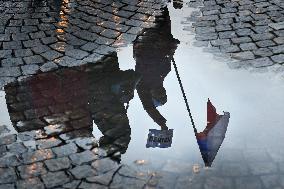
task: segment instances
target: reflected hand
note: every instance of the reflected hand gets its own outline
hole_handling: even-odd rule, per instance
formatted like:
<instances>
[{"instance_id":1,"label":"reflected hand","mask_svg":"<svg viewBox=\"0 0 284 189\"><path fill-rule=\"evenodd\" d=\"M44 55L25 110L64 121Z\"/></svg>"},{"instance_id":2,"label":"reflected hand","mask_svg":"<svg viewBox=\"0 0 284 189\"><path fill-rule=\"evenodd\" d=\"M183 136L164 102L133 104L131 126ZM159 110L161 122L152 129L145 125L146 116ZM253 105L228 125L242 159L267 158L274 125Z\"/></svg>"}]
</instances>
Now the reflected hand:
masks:
<instances>
[{"instance_id":1,"label":"reflected hand","mask_svg":"<svg viewBox=\"0 0 284 189\"><path fill-rule=\"evenodd\" d=\"M163 130L168 130L168 126L167 128L166 123L160 125L162 131Z\"/></svg>"}]
</instances>

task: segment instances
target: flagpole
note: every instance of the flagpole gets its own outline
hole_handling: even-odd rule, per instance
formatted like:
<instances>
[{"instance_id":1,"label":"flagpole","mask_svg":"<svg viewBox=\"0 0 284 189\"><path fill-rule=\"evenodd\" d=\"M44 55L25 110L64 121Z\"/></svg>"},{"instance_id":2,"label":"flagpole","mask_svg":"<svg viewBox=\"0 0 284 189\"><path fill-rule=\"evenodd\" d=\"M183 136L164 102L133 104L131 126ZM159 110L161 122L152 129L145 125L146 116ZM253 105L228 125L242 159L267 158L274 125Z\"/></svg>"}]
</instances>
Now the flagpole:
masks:
<instances>
[{"instance_id":1,"label":"flagpole","mask_svg":"<svg viewBox=\"0 0 284 189\"><path fill-rule=\"evenodd\" d=\"M177 78L181 89L182 93L186 106L187 110L189 114L190 119L194 130L195 134L197 134L197 129L196 129L192 114L191 115L191 110L190 110L186 95L182 84L181 79L178 72L177 66L175 62L174 58L173 56L172 60L174 67Z\"/></svg>"}]
</instances>

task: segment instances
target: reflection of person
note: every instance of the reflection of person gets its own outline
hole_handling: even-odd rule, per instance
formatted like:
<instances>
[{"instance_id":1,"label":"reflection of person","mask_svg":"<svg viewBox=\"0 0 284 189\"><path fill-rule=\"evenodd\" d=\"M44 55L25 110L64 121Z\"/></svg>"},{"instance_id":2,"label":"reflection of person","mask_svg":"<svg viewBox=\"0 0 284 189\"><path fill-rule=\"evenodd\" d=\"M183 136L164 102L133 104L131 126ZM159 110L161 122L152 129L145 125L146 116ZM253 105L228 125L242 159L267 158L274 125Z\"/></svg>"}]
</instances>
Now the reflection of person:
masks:
<instances>
[{"instance_id":1,"label":"reflection of person","mask_svg":"<svg viewBox=\"0 0 284 189\"><path fill-rule=\"evenodd\" d=\"M182 9L183 7L183 0L173 0L173 7L176 9Z\"/></svg>"},{"instance_id":2,"label":"reflection of person","mask_svg":"<svg viewBox=\"0 0 284 189\"><path fill-rule=\"evenodd\" d=\"M164 11L164 15L158 18L157 27L147 30L141 41L137 41L134 45L134 57L136 60L136 66L135 71L140 74L141 74L142 78L137 87L137 91L144 108L152 119L163 129L167 129L166 120L160 113L157 109L157 107L163 105L167 102L167 98L166 91L163 85L164 79L171 70L171 60L173 56L179 42L178 40L174 39L171 33L171 23L167 7Z\"/></svg>"},{"instance_id":3,"label":"reflection of person","mask_svg":"<svg viewBox=\"0 0 284 189\"><path fill-rule=\"evenodd\" d=\"M130 138L131 130L127 114L127 109L125 106L134 96L134 92L136 84L139 80L139 76L132 70L121 71L118 66L118 62L108 65L107 71L99 72L90 72L88 81L90 82L89 84L90 88L89 93L89 103L92 116L95 123L103 135L100 140L100 147L101 147L107 150L108 154L112 154L118 152L122 154L125 153L128 147L131 137Z\"/></svg>"},{"instance_id":4,"label":"reflection of person","mask_svg":"<svg viewBox=\"0 0 284 189\"><path fill-rule=\"evenodd\" d=\"M127 108L123 105L133 99L135 87L140 77L136 74L134 70L121 71L119 68L116 55L115 55L98 68L97 64L91 64L73 68L62 69L57 71L38 74L20 82L13 83L5 87L6 96L8 109L13 125L18 132L22 132L42 129L46 135L57 138L64 133L68 137L73 139L79 137L92 137L92 132L93 120L103 135L100 141L100 147L104 148L111 155L117 152L125 153L129 145L131 131L127 114Z\"/></svg>"}]
</instances>

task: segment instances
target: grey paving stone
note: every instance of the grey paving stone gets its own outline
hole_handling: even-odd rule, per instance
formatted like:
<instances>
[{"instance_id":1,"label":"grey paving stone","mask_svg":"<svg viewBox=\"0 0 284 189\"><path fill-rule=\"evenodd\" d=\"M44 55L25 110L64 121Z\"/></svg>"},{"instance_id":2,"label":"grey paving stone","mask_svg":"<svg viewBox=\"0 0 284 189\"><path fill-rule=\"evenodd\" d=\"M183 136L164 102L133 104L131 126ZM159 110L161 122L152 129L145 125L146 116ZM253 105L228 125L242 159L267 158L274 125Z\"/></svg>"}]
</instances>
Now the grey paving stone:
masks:
<instances>
[{"instance_id":1,"label":"grey paving stone","mask_svg":"<svg viewBox=\"0 0 284 189\"><path fill-rule=\"evenodd\" d=\"M99 173L102 174L100 173L105 173L111 170L116 169L120 166L114 161L109 158L103 158L105 159L100 159L95 161L95 162L92 163L92 167Z\"/></svg>"},{"instance_id":2,"label":"grey paving stone","mask_svg":"<svg viewBox=\"0 0 284 189\"><path fill-rule=\"evenodd\" d=\"M39 149L44 149L51 148L57 146L62 143L62 141L53 137L50 137L52 138L38 140L37 139L36 144Z\"/></svg>"},{"instance_id":3,"label":"grey paving stone","mask_svg":"<svg viewBox=\"0 0 284 189\"><path fill-rule=\"evenodd\" d=\"M255 57L253 53L249 51L243 51L245 52L233 53L231 54L232 58L240 60L251 60L255 58Z\"/></svg>"},{"instance_id":4,"label":"grey paving stone","mask_svg":"<svg viewBox=\"0 0 284 189\"><path fill-rule=\"evenodd\" d=\"M237 38L233 38L231 39L233 43L238 44L243 43L247 43L252 41L250 37L239 37Z\"/></svg>"},{"instance_id":5,"label":"grey paving stone","mask_svg":"<svg viewBox=\"0 0 284 189\"><path fill-rule=\"evenodd\" d=\"M17 34L12 34L12 39L15 41L29 40L30 39L28 34L24 33L15 33Z\"/></svg>"},{"instance_id":6,"label":"grey paving stone","mask_svg":"<svg viewBox=\"0 0 284 189\"><path fill-rule=\"evenodd\" d=\"M121 33L117 31L109 29L107 29L103 30L100 34L101 35L108 38L113 38L114 39L118 37Z\"/></svg>"},{"instance_id":7,"label":"grey paving stone","mask_svg":"<svg viewBox=\"0 0 284 189\"><path fill-rule=\"evenodd\" d=\"M274 52L272 53L277 54L284 53L284 45L277 45L279 46L271 47L269 48Z\"/></svg>"},{"instance_id":8,"label":"grey paving stone","mask_svg":"<svg viewBox=\"0 0 284 189\"><path fill-rule=\"evenodd\" d=\"M70 182L63 185L62 187L68 189L73 189L78 188L78 187L81 182L80 180L74 180Z\"/></svg>"},{"instance_id":9,"label":"grey paving stone","mask_svg":"<svg viewBox=\"0 0 284 189\"><path fill-rule=\"evenodd\" d=\"M221 48L221 52L228 53L232 53L241 51L240 50L240 48L236 45L232 45L228 46L224 46L226 47L221 46L220 50Z\"/></svg>"},{"instance_id":10,"label":"grey paving stone","mask_svg":"<svg viewBox=\"0 0 284 189\"><path fill-rule=\"evenodd\" d=\"M260 41L256 42L257 46L261 47L262 48L268 47L276 45L272 40L263 40L265 41Z\"/></svg>"},{"instance_id":11,"label":"grey paving stone","mask_svg":"<svg viewBox=\"0 0 284 189\"><path fill-rule=\"evenodd\" d=\"M33 52L29 49L19 49L14 51L16 57L23 57L32 56L33 54Z\"/></svg>"},{"instance_id":12,"label":"grey paving stone","mask_svg":"<svg viewBox=\"0 0 284 189\"><path fill-rule=\"evenodd\" d=\"M65 55L66 55L72 58L78 59L82 59L89 55L90 54L86 52L78 49L72 49L67 51L66 50Z\"/></svg>"},{"instance_id":13,"label":"grey paving stone","mask_svg":"<svg viewBox=\"0 0 284 189\"><path fill-rule=\"evenodd\" d=\"M79 186L78 188L81 189L87 189L91 188L102 189L109 189L107 188L109 187L98 184L92 183L82 182Z\"/></svg>"},{"instance_id":14,"label":"grey paving stone","mask_svg":"<svg viewBox=\"0 0 284 189\"><path fill-rule=\"evenodd\" d=\"M99 158L92 152L88 150L85 151L80 153L71 154L69 157L74 165L80 165L84 163L90 162Z\"/></svg>"},{"instance_id":15,"label":"grey paving stone","mask_svg":"<svg viewBox=\"0 0 284 189\"><path fill-rule=\"evenodd\" d=\"M58 157L68 156L68 155L72 154L77 153L78 150L77 146L73 143L68 143L70 144L63 145L59 147L56 147L52 149L53 151L57 156Z\"/></svg>"},{"instance_id":16,"label":"grey paving stone","mask_svg":"<svg viewBox=\"0 0 284 189\"><path fill-rule=\"evenodd\" d=\"M33 177L35 178L29 178L25 180L18 180L16 183L17 189L44 189L44 185L41 180L37 177Z\"/></svg>"},{"instance_id":17,"label":"grey paving stone","mask_svg":"<svg viewBox=\"0 0 284 189\"><path fill-rule=\"evenodd\" d=\"M52 62L48 62L44 64L40 67L40 69L42 72L46 72L54 70L58 68L57 64L56 64Z\"/></svg>"},{"instance_id":18,"label":"grey paving stone","mask_svg":"<svg viewBox=\"0 0 284 189\"><path fill-rule=\"evenodd\" d=\"M54 158L54 156L53 152L49 149L42 149L44 150L39 150L28 152L22 154L23 163L25 164L32 163L45 160Z\"/></svg>"},{"instance_id":19,"label":"grey paving stone","mask_svg":"<svg viewBox=\"0 0 284 189\"><path fill-rule=\"evenodd\" d=\"M146 181L134 178L129 177L125 177L121 176L118 174L116 174L113 179L113 181L110 186L110 188L123 188L126 184L128 187L129 188L143 188L144 185L146 185ZM157 188L164 188L168 187L169 188L173 188L174 183L170 185L170 183L167 183L162 186L158 186Z\"/></svg>"},{"instance_id":20,"label":"grey paving stone","mask_svg":"<svg viewBox=\"0 0 284 189\"><path fill-rule=\"evenodd\" d=\"M14 184L0 184L0 189L14 189L14 187L15 189Z\"/></svg>"},{"instance_id":21,"label":"grey paving stone","mask_svg":"<svg viewBox=\"0 0 284 189\"><path fill-rule=\"evenodd\" d=\"M276 30L279 30L284 29L284 22L280 22L276 23L272 23L268 24L270 27Z\"/></svg>"},{"instance_id":22,"label":"grey paving stone","mask_svg":"<svg viewBox=\"0 0 284 189\"><path fill-rule=\"evenodd\" d=\"M10 41L10 39L11 35L6 33L7 34L0 34L0 42L6 41Z\"/></svg>"},{"instance_id":23,"label":"grey paving stone","mask_svg":"<svg viewBox=\"0 0 284 189\"><path fill-rule=\"evenodd\" d=\"M97 183L99 184L108 186L111 183L113 176L115 173L114 171L110 171L104 174L101 174L97 176L89 177L86 178L87 181L93 183Z\"/></svg>"},{"instance_id":24,"label":"grey paving stone","mask_svg":"<svg viewBox=\"0 0 284 189\"><path fill-rule=\"evenodd\" d=\"M272 56L273 54L271 50L267 48L259 48L261 49L257 49L252 52L257 56L267 57L268 56Z\"/></svg>"},{"instance_id":25,"label":"grey paving stone","mask_svg":"<svg viewBox=\"0 0 284 189\"><path fill-rule=\"evenodd\" d=\"M54 60L54 62L60 65L60 66L69 67L76 66L76 59L72 58L68 56L64 56L60 58Z\"/></svg>"},{"instance_id":26,"label":"grey paving stone","mask_svg":"<svg viewBox=\"0 0 284 189\"><path fill-rule=\"evenodd\" d=\"M284 54L278 54L280 55L275 55L271 57L272 60L277 63L282 64L284 63Z\"/></svg>"},{"instance_id":27,"label":"grey paving stone","mask_svg":"<svg viewBox=\"0 0 284 189\"><path fill-rule=\"evenodd\" d=\"M79 38L90 42L94 42L99 36L95 33L90 32L84 30L78 31L77 31L72 34Z\"/></svg>"},{"instance_id":28,"label":"grey paving stone","mask_svg":"<svg viewBox=\"0 0 284 189\"><path fill-rule=\"evenodd\" d=\"M29 165L18 166L17 168L20 174L21 178L25 179L27 178L36 177L47 173L47 171L43 165L44 164L40 162L36 162L38 163L34 163Z\"/></svg>"},{"instance_id":29,"label":"grey paving stone","mask_svg":"<svg viewBox=\"0 0 284 189\"><path fill-rule=\"evenodd\" d=\"M54 43L58 41L56 37L47 37L45 38L41 38L42 43L46 45Z\"/></svg>"},{"instance_id":30,"label":"grey paving stone","mask_svg":"<svg viewBox=\"0 0 284 189\"><path fill-rule=\"evenodd\" d=\"M82 50L91 52L92 51L96 49L96 47L97 49L99 45L95 43L89 42L79 48L83 49Z\"/></svg>"},{"instance_id":31,"label":"grey paving stone","mask_svg":"<svg viewBox=\"0 0 284 189\"><path fill-rule=\"evenodd\" d=\"M79 138L75 140L75 142L79 147L85 149L83 150L88 150L92 149L92 148L97 146L97 142L96 142L95 138L87 137L89 138Z\"/></svg>"},{"instance_id":32,"label":"grey paving stone","mask_svg":"<svg viewBox=\"0 0 284 189\"><path fill-rule=\"evenodd\" d=\"M16 181L17 177L15 170L12 168L0 168L0 184L13 183Z\"/></svg>"},{"instance_id":33,"label":"grey paving stone","mask_svg":"<svg viewBox=\"0 0 284 189\"><path fill-rule=\"evenodd\" d=\"M0 58L10 58L12 55L12 50L0 50Z\"/></svg>"},{"instance_id":34,"label":"grey paving stone","mask_svg":"<svg viewBox=\"0 0 284 189\"><path fill-rule=\"evenodd\" d=\"M244 43L240 44L240 46L241 50L245 51L256 50L257 49L257 45L256 47L255 43Z\"/></svg>"},{"instance_id":35,"label":"grey paving stone","mask_svg":"<svg viewBox=\"0 0 284 189\"><path fill-rule=\"evenodd\" d=\"M220 39L226 39L233 38L237 37L235 31L227 31L223 32L219 32L218 34Z\"/></svg>"},{"instance_id":36,"label":"grey paving stone","mask_svg":"<svg viewBox=\"0 0 284 189\"><path fill-rule=\"evenodd\" d=\"M17 136L15 134L11 134L9 135L5 135L7 136L0 137L0 145L8 145L13 143L17 140Z\"/></svg>"},{"instance_id":37,"label":"grey paving stone","mask_svg":"<svg viewBox=\"0 0 284 189\"><path fill-rule=\"evenodd\" d=\"M40 45L35 47L34 48L33 46L32 51L37 54L43 53L51 49L47 46L45 45Z\"/></svg>"},{"instance_id":38,"label":"grey paving stone","mask_svg":"<svg viewBox=\"0 0 284 189\"><path fill-rule=\"evenodd\" d=\"M243 62L247 65L251 65L256 68L264 67L273 65L274 63L267 57L263 58L259 58L252 60L250 60Z\"/></svg>"},{"instance_id":39,"label":"grey paving stone","mask_svg":"<svg viewBox=\"0 0 284 189\"><path fill-rule=\"evenodd\" d=\"M23 58L26 64L40 64L44 62L44 60L41 56L37 55L35 55L33 56L25 57Z\"/></svg>"},{"instance_id":40,"label":"grey paving stone","mask_svg":"<svg viewBox=\"0 0 284 189\"><path fill-rule=\"evenodd\" d=\"M264 33L260 34L252 34L251 36L254 41L258 41L265 40L273 39L275 36L273 34L269 33Z\"/></svg>"},{"instance_id":41,"label":"grey paving stone","mask_svg":"<svg viewBox=\"0 0 284 189\"><path fill-rule=\"evenodd\" d=\"M236 30L236 34L239 36L248 36L252 34L254 34L254 33L251 29L247 28L244 28Z\"/></svg>"},{"instance_id":42,"label":"grey paving stone","mask_svg":"<svg viewBox=\"0 0 284 189\"><path fill-rule=\"evenodd\" d=\"M214 40L210 42L212 46L226 46L231 44L231 41L228 39L216 39L218 40Z\"/></svg>"},{"instance_id":43,"label":"grey paving stone","mask_svg":"<svg viewBox=\"0 0 284 189\"><path fill-rule=\"evenodd\" d=\"M273 40L275 43L282 45L282 44L284 44L284 37L278 37L273 39ZM0 57L2 56L0 55ZM2 54L0 53L0 54Z\"/></svg>"},{"instance_id":44,"label":"grey paving stone","mask_svg":"<svg viewBox=\"0 0 284 189\"><path fill-rule=\"evenodd\" d=\"M214 27L196 27L195 30L196 33L198 34L211 33L216 31Z\"/></svg>"},{"instance_id":45,"label":"grey paving stone","mask_svg":"<svg viewBox=\"0 0 284 189\"><path fill-rule=\"evenodd\" d=\"M8 59L3 59L2 62L1 66L2 65L4 67L14 67L19 66L23 64L23 60L20 58L6 58Z\"/></svg>"},{"instance_id":46,"label":"grey paving stone","mask_svg":"<svg viewBox=\"0 0 284 189\"><path fill-rule=\"evenodd\" d=\"M95 42L98 44L103 45L112 45L110 44L114 43L115 40L114 39L110 39L105 37L100 36L100 38L99 36Z\"/></svg>"},{"instance_id":47,"label":"grey paving stone","mask_svg":"<svg viewBox=\"0 0 284 189\"><path fill-rule=\"evenodd\" d=\"M56 51L52 50L49 50L41 54L41 56L50 61L58 58L63 56L64 55Z\"/></svg>"},{"instance_id":48,"label":"grey paving stone","mask_svg":"<svg viewBox=\"0 0 284 189\"><path fill-rule=\"evenodd\" d=\"M74 47L69 45L65 42L57 42L51 45L49 45L51 48L61 53L65 53L64 52L74 48Z\"/></svg>"},{"instance_id":49,"label":"grey paving stone","mask_svg":"<svg viewBox=\"0 0 284 189\"><path fill-rule=\"evenodd\" d=\"M42 45L39 39L33 39L35 40L31 40L23 41L23 43L25 48L30 48L40 46Z\"/></svg>"},{"instance_id":50,"label":"grey paving stone","mask_svg":"<svg viewBox=\"0 0 284 189\"><path fill-rule=\"evenodd\" d=\"M282 30L278 30L280 31L274 31L275 35L277 35L279 37L284 37L284 31Z\"/></svg>"},{"instance_id":51,"label":"grey paving stone","mask_svg":"<svg viewBox=\"0 0 284 189\"><path fill-rule=\"evenodd\" d=\"M52 188L58 186L60 186L70 181L70 179L66 174L64 171L59 171L61 172L50 172L46 174L41 176L42 179L47 189L48 188Z\"/></svg>"},{"instance_id":52,"label":"grey paving stone","mask_svg":"<svg viewBox=\"0 0 284 189\"><path fill-rule=\"evenodd\" d=\"M22 44L21 41L11 41L9 42L3 42L3 48L4 50L17 49L21 49L22 48Z\"/></svg>"},{"instance_id":53,"label":"grey paving stone","mask_svg":"<svg viewBox=\"0 0 284 189\"><path fill-rule=\"evenodd\" d=\"M31 75L36 74L39 70L39 66L35 64L29 64L31 65L27 65L21 66L21 68L23 75Z\"/></svg>"},{"instance_id":54,"label":"grey paving stone","mask_svg":"<svg viewBox=\"0 0 284 189\"><path fill-rule=\"evenodd\" d=\"M59 158L47 160L44 162L49 171L58 171L70 168L71 164L70 160L66 157L62 157L64 158Z\"/></svg>"},{"instance_id":55,"label":"grey paving stone","mask_svg":"<svg viewBox=\"0 0 284 189\"><path fill-rule=\"evenodd\" d=\"M87 165L83 165L81 166L77 166L74 168L70 170L71 174L77 179L81 179L89 177L96 176L97 174L97 173L91 166Z\"/></svg>"},{"instance_id":56,"label":"grey paving stone","mask_svg":"<svg viewBox=\"0 0 284 189\"><path fill-rule=\"evenodd\" d=\"M7 146L8 149L10 153L15 154L21 154L27 151L27 149L22 142L15 142L17 143L13 143Z\"/></svg>"},{"instance_id":57,"label":"grey paving stone","mask_svg":"<svg viewBox=\"0 0 284 189\"><path fill-rule=\"evenodd\" d=\"M32 39L36 39L45 38L46 36L46 34L42 31L38 31L40 32L30 33L29 34Z\"/></svg>"},{"instance_id":58,"label":"grey paving stone","mask_svg":"<svg viewBox=\"0 0 284 189\"><path fill-rule=\"evenodd\" d=\"M20 165L21 163L19 159L16 155L10 154L8 154L0 158L0 167L14 167Z\"/></svg>"}]
</instances>

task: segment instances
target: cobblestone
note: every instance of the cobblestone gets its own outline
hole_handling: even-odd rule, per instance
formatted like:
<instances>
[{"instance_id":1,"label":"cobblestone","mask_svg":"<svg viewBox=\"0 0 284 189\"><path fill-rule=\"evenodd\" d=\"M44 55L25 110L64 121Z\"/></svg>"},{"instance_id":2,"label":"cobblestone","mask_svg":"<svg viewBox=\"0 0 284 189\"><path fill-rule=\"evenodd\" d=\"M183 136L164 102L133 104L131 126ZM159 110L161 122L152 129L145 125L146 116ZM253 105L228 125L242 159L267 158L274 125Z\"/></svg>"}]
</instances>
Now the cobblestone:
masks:
<instances>
[{"instance_id":1,"label":"cobblestone","mask_svg":"<svg viewBox=\"0 0 284 189\"><path fill-rule=\"evenodd\" d=\"M62 157L64 158L59 158L55 159L47 160L45 162L46 167L51 171L59 171L64 169L68 169L71 165L71 164L70 160L66 157Z\"/></svg>"},{"instance_id":2,"label":"cobblestone","mask_svg":"<svg viewBox=\"0 0 284 189\"><path fill-rule=\"evenodd\" d=\"M260 2L256 0L248 1L231 2L223 1L217 1L197 0L192 3L188 3L189 6L196 7L198 5L202 15L198 14L198 19L193 19L192 25L195 29L196 36L196 40L203 41L210 41L212 46L220 48L221 52L226 53L235 53L231 57L238 60L251 59L255 67L265 67L273 64L269 57L273 57L275 63L282 63L281 57L280 55L284 53L282 46L284 43L283 37L284 37L283 13L283 8L280 8L280 2L271 2L264 0ZM220 39L230 39L235 46L228 43L228 41L220 41ZM204 31L207 35L201 35ZM263 56L266 59L258 59ZM228 4L232 4L232 6L227 7ZM194 17L194 14L188 17ZM257 61L253 58L258 58ZM260 61L260 64L255 62ZM202 28L207 29L203 31ZM244 57L243 55L248 55Z\"/></svg>"},{"instance_id":3,"label":"cobblestone","mask_svg":"<svg viewBox=\"0 0 284 189\"><path fill-rule=\"evenodd\" d=\"M77 165L81 165L81 164L90 162L98 158L95 154L90 151L87 150L83 152L70 155L69 157L71 160L72 164Z\"/></svg>"},{"instance_id":4,"label":"cobblestone","mask_svg":"<svg viewBox=\"0 0 284 189\"><path fill-rule=\"evenodd\" d=\"M35 178L29 178L25 180L18 180L16 183L17 189L32 189L30 188L37 189L44 189L44 185L41 180L37 177L33 177Z\"/></svg>"},{"instance_id":5,"label":"cobblestone","mask_svg":"<svg viewBox=\"0 0 284 189\"><path fill-rule=\"evenodd\" d=\"M106 1L79 1L61 4L66 10L55 19L56 11L50 8L48 3L35 9L35 13L25 14L26 10L16 9L23 13L14 12L13 6L27 5L25 1L11 5L10 2L0 3L0 12L4 10L13 13L6 19L1 17L0 22L5 26L0 31L5 32L10 37L3 37L4 42L0 41L0 54L1 64L0 75L8 79L29 74L34 74L38 71L46 72L60 68L61 72L41 73L40 77L36 78L37 86L45 90L38 93L35 89L32 94L21 94L7 93L6 98L11 120L17 131L19 141L0 138L0 184L0 188L126 188L191 188L262 188L270 185L274 187L283 187L284 183L279 171L283 174L283 169L281 163L276 164L265 152L249 151L244 156L242 150L223 155L222 160L227 163L216 163L216 167L207 170L201 169L199 174L192 173L191 164L180 162L169 163L162 166L163 170L153 172L143 165L139 166L138 171L133 167L122 165L110 158L111 154L99 148L91 133L90 124L84 111L86 107L81 107L69 90L68 94L60 95L61 88L53 83L53 78L64 86L69 85L74 86L82 84L73 76L82 69L90 69L86 66L74 69L70 72L62 66L77 66L83 62L96 63L92 69L97 70L96 75L101 71L103 56L115 51L115 47L127 44L135 40L138 34L143 33L143 27L152 27L153 12L158 15L160 11L156 7L158 1L145 2L124 0L120 2ZM282 40L283 32L272 27L267 27L270 22L261 20L271 18L267 15L277 14L268 10L276 8L264 1L199 1L188 3L195 6L203 6L201 19L196 19L194 26L199 34L195 39L202 40L206 45L210 42L212 46L251 66L258 68L282 63ZM33 107L29 102L29 98L44 97L52 96L52 101L34 99ZM52 84L45 86L40 82L45 80L45 74L54 74L49 78ZM14 64L7 62L9 58L23 58L24 62ZM80 104L86 99L80 87L76 92L80 97ZM26 93L27 87L15 85L18 92ZM124 145L124 140L116 140L115 145ZM18 40L19 47L12 43L13 37ZM70 107L70 98L74 100L74 107ZM11 6L8 10L3 9L3 4ZM113 155L117 159L121 156L120 152ZM112 12L111 4L118 9ZM243 160L253 163L247 166ZM180 170L188 173L178 175ZM83 76L79 75L80 80L85 81ZM84 129L78 127L78 123L82 124ZM282 7L276 6L277 12L282 12L278 10ZM66 18L70 18L70 23L66 22ZM114 14L119 21L115 22ZM76 112L82 108L81 114ZM49 104L48 108L41 108ZM95 22L101 26L96 27ZM59 81L55 79L62 76ZM115 131L107 131L108 134ZM54 105L51 101L59 104Z\"/></svg>"},{"instance_id":6,"label":"cobblestone","mask_svg":"<svg viewBox=\"0 0 284 189\"><path fill-rule=\"evenodd\" d=\"M63 145L59 147L56 147L52 149L53 151L57 156L58 157L68 156L68 155L76 153L78 150L77 146L73 143L68 144L64 145Z\"/></svg>"},{"instance_id":7,"label":"cobblestone","mask_svg":"<svg viewBox=\"0 0 284 189\"><path fill-rule=\"evenodd\" d=\"M41 176L42 179L46 187L47 188L51 188L62 185L70 181L70 179L66 174L64 171L59 171L61 172L52 172L52 173L50 172L46 174Z\"/></svg>"},{"instance_id":8,"label":"cobblestone","mask_svg":"<svg viewBox=\"0 0 284 189\"><path fill-rule=\"evenodd\" d=\"M77 166L69 171L73 174L72 175L77 179L79 179L95 176L97 175L97 173L94 169L93 170L91 166L87 165L83 165L81 166Z\"/></svg>"},{"instance_id":9,"label":"cobblestone","mask_svg":"<svg viewBox=\"0 0 284 189\"><path fill-rule=\"evenodd\" d=\"M277 63L282 64L284 63L284 54L279 54L281 55L275 55L271 57L272 60Z\"/></svg>"},{"instance_id":10,"label":"cobblestone","mask_svg":"<svg viewBox=\"0 0 284 189\"><path fill-rule=\"evenodd\" d=\"M36 177L47 173L47 170L43 167L43 163L39 162L37 163L32 163L34 164L20 166L17 168L20 174L21 178L25 179L27 178Z\"/></svg>"}]
</instances>

